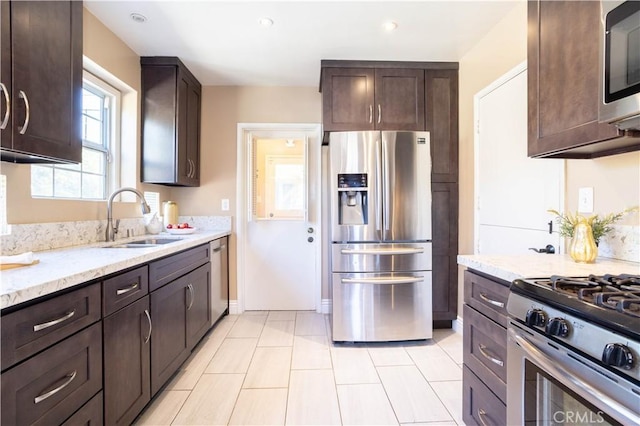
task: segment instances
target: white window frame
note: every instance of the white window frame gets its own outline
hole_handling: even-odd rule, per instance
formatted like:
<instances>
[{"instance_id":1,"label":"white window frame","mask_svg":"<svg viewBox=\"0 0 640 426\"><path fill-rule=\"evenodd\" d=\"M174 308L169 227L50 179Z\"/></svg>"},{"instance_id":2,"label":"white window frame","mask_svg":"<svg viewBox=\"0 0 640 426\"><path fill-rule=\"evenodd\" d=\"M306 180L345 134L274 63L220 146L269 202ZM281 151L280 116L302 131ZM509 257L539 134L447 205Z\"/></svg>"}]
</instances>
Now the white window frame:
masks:
<instances>
[{"instance_id":1,"label":"white window frame","mask_svg":"<svg viewBox=\"0 0 640 426\"><path fill-rule=\"evenodd\" d=\"M121 96L121 92L103 80L83 69L83 88L86 86L93 88L108 95L110 104L108 109L109 117L109 129L107 129L106 166L105 187L104 196L101 200L106 200L109 195L114 189L119 187L120 180L121 124L122 105ZM32 197L37 198L61 200L95 201L100 201L100 199L92 198L61 197L55 196L32 196ZM87 148L94 144L87 144ZM85 147L84 140L81 146Z\"/></svg>"}]
</instances>

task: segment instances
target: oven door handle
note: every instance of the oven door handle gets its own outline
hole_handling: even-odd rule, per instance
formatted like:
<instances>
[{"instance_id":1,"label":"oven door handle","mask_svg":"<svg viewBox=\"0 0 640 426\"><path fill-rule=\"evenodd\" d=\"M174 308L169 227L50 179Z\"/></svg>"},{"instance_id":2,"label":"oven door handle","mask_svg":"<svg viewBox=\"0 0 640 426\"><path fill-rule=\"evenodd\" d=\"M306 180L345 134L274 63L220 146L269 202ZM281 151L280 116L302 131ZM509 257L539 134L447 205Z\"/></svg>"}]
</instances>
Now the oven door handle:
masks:
<instances>
[{"instance_id":1,"label":"oven door handle","mask_svg":"<svg viewBox=\"0 0 640 426\"><path fill-rule=\"evenodd\" d=\"M638 419L638 415L605 394L591 386L582 382L567 370L547 356L528 340L510 328L508 331L511 338L526 351L528 357L532 359L544 370L565 382L569 382L586 394L585 398L593 404L597 406L602 403L614 410L610 415L623 423ZM624 416L621 419L617 416Z\"/></svg>"}]
</instances>

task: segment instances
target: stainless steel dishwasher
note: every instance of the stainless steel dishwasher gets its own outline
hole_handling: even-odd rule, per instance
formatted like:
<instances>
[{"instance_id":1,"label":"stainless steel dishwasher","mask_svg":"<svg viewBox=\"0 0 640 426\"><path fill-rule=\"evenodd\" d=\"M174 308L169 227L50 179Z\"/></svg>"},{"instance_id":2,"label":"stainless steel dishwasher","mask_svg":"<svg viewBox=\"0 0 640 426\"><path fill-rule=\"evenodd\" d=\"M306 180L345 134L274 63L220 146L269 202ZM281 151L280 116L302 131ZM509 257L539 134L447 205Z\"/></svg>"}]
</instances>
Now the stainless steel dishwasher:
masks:
<instances>
[{"instance_id":1,"label":"stainless steel dishwasher","mask_svg":"<svg viewBox=\"0 0 640 426\"><path fill-rule=\"evenodd\" d=\"M211 267L211 301L210 305L211 315L211 325L215 324L220 318L228 312L229 294L228 287L228 237L223 237L210 242L211 255L210 259Z\"/></svg>"}]
</instances>

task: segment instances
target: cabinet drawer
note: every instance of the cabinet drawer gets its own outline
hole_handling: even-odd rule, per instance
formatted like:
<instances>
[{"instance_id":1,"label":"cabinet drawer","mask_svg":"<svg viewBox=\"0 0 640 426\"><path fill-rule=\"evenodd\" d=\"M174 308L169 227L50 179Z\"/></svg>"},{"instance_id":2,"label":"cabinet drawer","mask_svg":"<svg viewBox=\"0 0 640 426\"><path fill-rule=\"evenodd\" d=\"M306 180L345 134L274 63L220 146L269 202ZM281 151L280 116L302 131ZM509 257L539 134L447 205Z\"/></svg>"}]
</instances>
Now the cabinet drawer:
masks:
<instances>
[{"instance_id":1,"label":"cabinet drawer","mask_svg":"<svg viewBox=\"0 0 640 426\"><path fill-rule=\"evenodd\" d=\"M506 329L482 315L465 304L463 309L464 321L464 330L463 334L464 344L464 364L472 370L483 382L487 384L502 401L506 401L507 350L507 338Z\"/></svg>"},{"instance_id":2,"label":"cabinet drawer","mask_svg":"<svg viewBox=\"0 0 640 426\"><path fill-rule=\"evenodd\" d=\"M2 357L1 364L3 370L78 331L94 322L99 320L101 316L100 301L100 284L97 283L19 310L2 317L1 323L2 341L1 353Z\"/></svg>"},{"instance_id":3,"label":"cabinet drawer","mask_svg":"<svg viewBox=\"0 0 640 426\"><path fill-rule=\"evenodd\" d=\"M149 275L150 284L149 282L150 291L155 290L206 263L209 261L210 253L210 244L205 244L159 260L150 264Z\"/></svg>"},{"instance_id":4,"label":"cabinet drawer","mask_svg":"<svg viewBox=\"0 0 640 426\"><path fill-rule=\"evenodd\" d=\"M148 268L146 265L106 280L103 283L103 315L106 316L116 311L142 297L148 294Z\"/></svg>"},{"instance_id":5,"label":"cabinet drawer","mask_svg":"<svg viewBox=\"0 0 640 426\"><path fill-rule=\"evenodd\" d=\"M76 426L80 425L89 426L103 426L103 394L101 391L89 401L85 405L66 421L61 426Z\"/></svg>"},{"instance_id":6,"label":"cabinet drawer","mask_svg":"<svg viewBox=\"0 0 640 426\"><path fill-rule=\"evenodd\" d=\"M467 270L464 272L464 301L469 305L499 324L506 328L507 326L507 315L506 306L509 293L509 289L510 283L498 280L493 280Z\"/></svg>"},{"instance_id":7,"label":"cabinet drawer","mask_svg":"<svg viewBox=\"0 0 640 426\"><path fill-rule=\"evenodd\" d=\"M41 425L60 424L81 407L102 388L102 339L101 324L97 323L52 347L2 374L1 378L2 392L1 400L2 416L2 424L11 425Z\"/></svg>"},{"instance_id":8,"label":"cabinet drawer","mask_svg":"<svg viewBox=\"0 0 640 426\"><path fill-rule=\"evenodd\" d=\"M482 381L470 370L465 366L463 370L463 420L466 425L506 425L506 405L500 401Z\"/></svg>"}]
</instances>

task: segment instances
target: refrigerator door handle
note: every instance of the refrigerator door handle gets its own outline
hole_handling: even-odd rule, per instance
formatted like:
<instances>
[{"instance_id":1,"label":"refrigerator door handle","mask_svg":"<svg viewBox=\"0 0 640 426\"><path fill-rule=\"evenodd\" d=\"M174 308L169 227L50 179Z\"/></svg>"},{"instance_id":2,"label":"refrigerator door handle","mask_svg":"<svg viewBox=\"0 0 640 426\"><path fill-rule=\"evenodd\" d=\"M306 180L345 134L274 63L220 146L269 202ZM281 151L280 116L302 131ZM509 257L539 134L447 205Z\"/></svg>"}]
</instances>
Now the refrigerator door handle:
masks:
<instances>
[{"instance_id":1,"label":"refrigerator door handle","mask_svg":"<svg viewBox=\"0 0 640 426\"><path fill-rule=\"evenodd\" d=\"M411 284L425 281L423 276L417 277L408 277L386 278L362 278L358 279L352 278L342 278L341 281L344 284L374 284L378 285L407 284Z\"/></svg>"},{"instance_id":2,"label":"refrigerator door handle","mask_svg":"<svg viewBox=\"0 0 640 426\"><path fill-rule=\"evenodd\" d=\"M395 249L342 249L340 254L351 255L394 255L415 254L419 254L424 253L424 248L397 248Z\"/></svg>"},{"instance_id":3,"label":"refrigerator door handle","mask_svg":"<svg viewBox=\"0 0 640 426\"><path fill-rule=\"evenodd\" d=\"M377 202L374 207L375 211L376 230L378 239L382 240L384 237L382 211L382 207L385 202L383 198L383 176L381 176L382 170L382 160L380 155L376 155L376 160L375 168L376 166L375 180L377 196ZM379 135L375 141L375 152L380 153L381 151L381 141Z\"/></svg>"}]
</instances>

